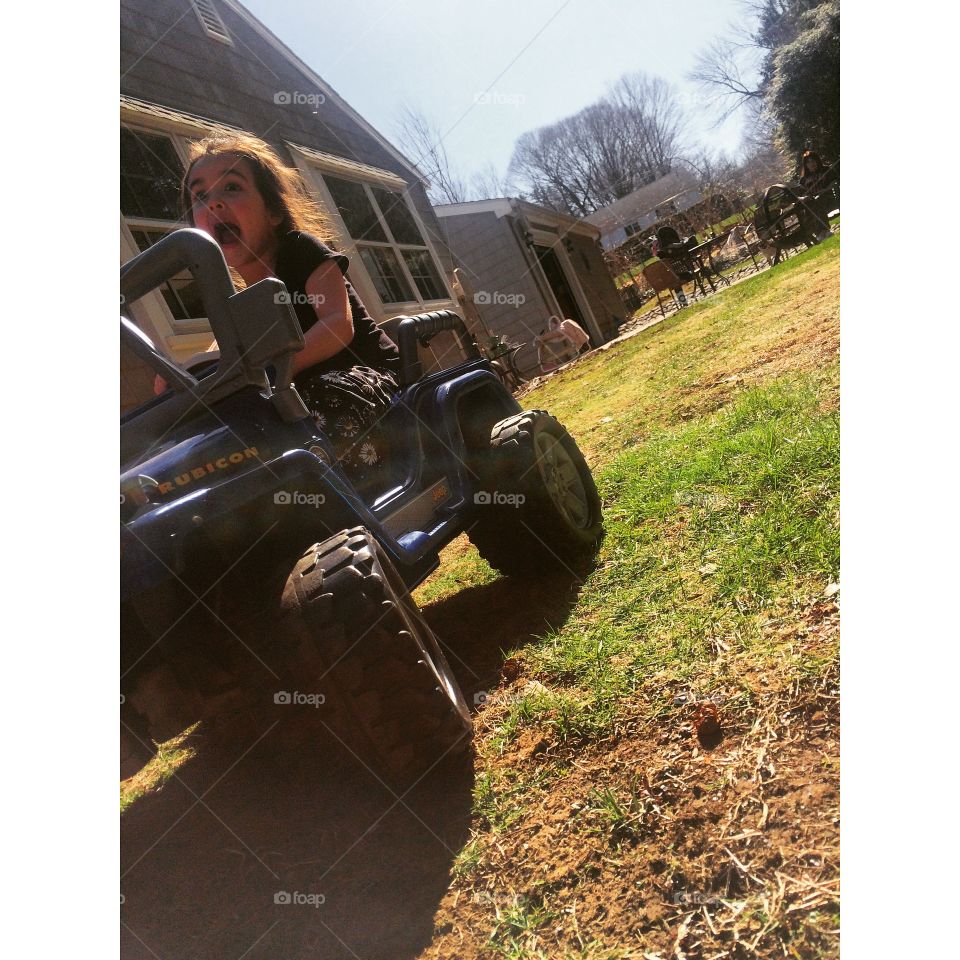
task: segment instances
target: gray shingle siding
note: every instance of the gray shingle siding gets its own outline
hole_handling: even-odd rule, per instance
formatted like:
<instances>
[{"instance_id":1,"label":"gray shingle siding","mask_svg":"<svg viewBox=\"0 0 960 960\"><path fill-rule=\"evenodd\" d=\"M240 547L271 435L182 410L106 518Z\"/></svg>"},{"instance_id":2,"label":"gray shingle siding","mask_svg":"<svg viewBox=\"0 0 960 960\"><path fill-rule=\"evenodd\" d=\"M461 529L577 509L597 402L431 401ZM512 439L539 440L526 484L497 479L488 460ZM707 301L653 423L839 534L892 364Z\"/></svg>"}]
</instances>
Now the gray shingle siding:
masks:
<instances>
[{"instance_id":1,"label":"gray shingle siding","mask_svg":"<svg viewBox=\"0 0 960 960\"><path fill-rule=\"evenodd\" d=\"M295 162L284 140L392 172L407 183L407 192L439 257L441 270L449 276L453 262L423 185L415 172L363 127L356 117L327 96L321 104L276 103L276 93L320 94L308 77L230 7L216 0L217 9L234 43L229 46L206 35L190 0L121 0L121 94L235 127L258 136L270 143L290 166ZM454 341L445 335L434 342L435 353L451 355ZM426 355L428 369L433 364Z\"/></svg>"},{"instance_id":2,"label":"gray shingle siding","mask_svg":"<svg viewBox=\"0 0 960 960\"><path fill-rule=\"evenodd\" d=\"M464 213L441 217L441 222L457 265L462 265L476 294L491 294L491 302L477 304L478 311L492 333L527 345L517 358L519 366L526 371L537 364L536 346L531 342L546 326L552 310L538 282L540 273L531 269L532 256L520 242L514 231L512 216L497 217L493 212ZM614 317L623 318L623 309L601 252L592 238L570 233L568 237L574 247L567 255L590 306L605 341L616 335ZM519 305L495 301L512 295L524 297Z\"/></svg>"},{"instance_id":3,"label":"gray shingle siding","mask_svg":"<svg viewBox=\"0 0 960 960\"><path fill-rule=\"evenodd\" d=\"M279 150L288 162L293 162L281 142L290 141L391 171L411 185L410 194L418 211L427 222L435 219L424 190L412 172L329 98L319 104L278 104L273 99L278 92L310 94L322 92L311 88L309 80L228 7L219 2L216 6L235 44L228 46L206 36L189 0L125 0L121 4L121 92L126 95L236 126L266 139Z\"/></svg>"},{"instance_id":4,"label":"gray shingle siding","mask_svg":"<svg viewBox=\"0 0 960 960\"><path fill-rule=\"evenodd\" d=\"M547 318L542 296L523 258L523 253L511 227L511 217L498 218L491 212L446 217L441 220L456 262L463 268L476 295L489 294L490 302L477 302L477 308L491 332L514 341L529 344L517 357L520 367L531 367L537 363L536 347L530 342L546 326ZM517 304L504 302L507 297L524 298Z\"/></svg>"}]
</instances>

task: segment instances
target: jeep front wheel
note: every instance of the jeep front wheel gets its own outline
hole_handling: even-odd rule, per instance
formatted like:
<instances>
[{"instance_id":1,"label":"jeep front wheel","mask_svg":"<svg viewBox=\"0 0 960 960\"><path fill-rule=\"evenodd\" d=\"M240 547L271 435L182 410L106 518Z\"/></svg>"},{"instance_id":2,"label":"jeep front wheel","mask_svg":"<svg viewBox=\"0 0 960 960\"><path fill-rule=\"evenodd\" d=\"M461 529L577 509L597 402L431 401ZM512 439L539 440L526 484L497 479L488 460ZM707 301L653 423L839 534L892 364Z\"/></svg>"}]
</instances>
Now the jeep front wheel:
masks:
<instances>
[{"instance_id":1,"label":"jeep front wheel","mask_svg":"<svg viewBox=\"0 0 960 960\"><path fill-rule=\"evenodd\" d=\"M474 495L474 518L468 534L481 555L495 568L507 575L532 575L572 568L593 556L602 536L602 507L589 467L572 437L557 420L545 412L533 410L514 415L493 426L488 455L475 465L481 485Z\"/></svg>"},{"instance_id":2,"label":"jeep front wheel","mask_svg":"<svg viewBox=\"0 0 960 960\"><path fill-rule=\"evenodd\" d=\"M436 638L409 595L389 557L365 528L348 529L305 551L287 581L282 600L284 624L312 646L324 665L322 686L335 709L328 714L331 732L368 766L392 781L407 781L424 775L444 760L470 753L472 726L470 712Z\"/></svg>"}]
</instances>

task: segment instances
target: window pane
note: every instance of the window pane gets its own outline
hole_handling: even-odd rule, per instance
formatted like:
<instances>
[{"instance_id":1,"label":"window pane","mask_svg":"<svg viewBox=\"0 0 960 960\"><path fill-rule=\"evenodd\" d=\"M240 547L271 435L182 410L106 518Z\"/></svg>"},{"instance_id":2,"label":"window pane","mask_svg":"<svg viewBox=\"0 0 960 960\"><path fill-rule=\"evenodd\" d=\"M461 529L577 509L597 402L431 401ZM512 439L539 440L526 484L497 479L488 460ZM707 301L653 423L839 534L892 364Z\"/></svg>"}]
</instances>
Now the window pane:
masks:
<instances>
[{"instance_id":1,"label":"window pane","mask_svg":"<svg viewBox=\"0 0 960 960\"><path fill-rule=\"evenodd\" d=\"M361 247L360 252L361 258L374 284L381 301L385 304L409 302L415 299L402 272L395 253L392 249L379 247Z\"/></svg>"},{"instance_id":2,"label":"window pane","mask_svg":"<svg viewBox=\"0 0 960 960\"><path fill-rule=\"evenodd\" d=\"M432 258L427 249L413 250L404 249L402 253L408 269L413 277L421 296L424 300L447 299L448 295L434 265Z\"/></svg>"},{"instance_id":3,"label":"window pane","mask_svg":"<svg viewBox=\"0 0 960 960\"><path fill-rule=\"evenodd\" d=\"M160 290L175 321L205 318L206 314L195 282L189 272L185 271L161 285ZM157 230L135 230L130 231L141 253L167 235L167 231Z\"/></svg>"},{"instance_id":4,"label":"window pane","mask_svg":"<svg viewBox=\"0 0 960 960\"><path fill-rule=\"evenodd\" d=\"M421 245L425 243L403 195L378 187L372 187L371 189L396 243Z\"/></svg>"},{"instance_id":5,"label":"window pane","mask_svg":"<svg viewBox=\"0 0 960 960\"><path fill-rule=\"evenodd\" d=\"M362 184L325 175L324 179L351 237L356 240L388 241L385 233Z\"/></svg>"},{"instance_id":6,"label":"window pane","mask_svg":"<svg viewBox=\"0 0 960 960\"><path fill-rule=\"evenodd\" d=\"M180 220L179 191L184 169L169 137L144 133L121 127L121 209L124 216L166 220Z\"/></svg>"}]
</instances>

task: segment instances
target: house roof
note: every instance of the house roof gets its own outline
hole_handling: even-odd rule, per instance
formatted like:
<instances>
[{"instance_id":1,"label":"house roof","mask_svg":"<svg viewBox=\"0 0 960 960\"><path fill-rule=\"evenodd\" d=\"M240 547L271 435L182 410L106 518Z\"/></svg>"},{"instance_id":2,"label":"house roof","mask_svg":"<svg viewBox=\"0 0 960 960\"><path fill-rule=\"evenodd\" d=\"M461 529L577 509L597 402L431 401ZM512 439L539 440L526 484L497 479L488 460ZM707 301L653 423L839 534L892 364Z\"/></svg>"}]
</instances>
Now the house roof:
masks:
<instances>
[{"instance_id":1,"label":"house roof","mask_svg":"<svg viewBox=\"0 0 960 960\"><path fill-rule=\"evenodd\" d=\"M666 202L674 200L696 189L695 182L689 173L675 170L662 177L642 187L583 218L598 227L603 234L609 233L638 219Z\"/></svg>"},{"instance_id":2,"label":"house roof","mask_svg":"<svg viewBox=\"0 0 960 960\"><path fill-rule=\"evenodd\" d=\"M556 225L562 225L567 228L566 232L578 232L597 238L600 232L596 226L581 219L517 198L503 197L434 206L435 213L440 218L487 212L495 213L498 218L508 215L524 215L528 221L536 220L552 222Z\"/></svg>"},{"instance_id":3,"label":"house roof","mask_svg":"<svg viewBox=\"0 0 960 960\"><path fill-rule=\"evenodd\" d=\"M332 102L351 117L357 125L378 141L382 146L418 180L429 187L429 181L410 159L406 157L388 140L342 98L332 87L321 78L303 61L259 20L237 0L220 0L228 7L241 17L268 43L293 65Z\"/></svg>"},{"instance_id":4,"label":"house roof","mask_svg":"<svg viewBox=\"0 0 960 960\"><path fill-rule=\"evenodd\" d=\"M324 168L332 172L356 176L366 180L377 180L388 186L402 189L407 186L406 182L397 175L374 166L351 160L332 154L322 152L291 141L285 141L288 147L319 163Z\"/></svg>"},{"instance_id":5,"label":"house roof","mask_svg":"<svg viewBox=\"0 0 960 960\"><path fill-rule=\"evenodd\" d=\"M161 120L174 125L189 133L197 133L205 135L215 132L221 132L227 134L242 132L239 128L218 121L166 107L121 94L120 99L121 120L129 122L140 120Z\"/></svg>"}]
</instances>

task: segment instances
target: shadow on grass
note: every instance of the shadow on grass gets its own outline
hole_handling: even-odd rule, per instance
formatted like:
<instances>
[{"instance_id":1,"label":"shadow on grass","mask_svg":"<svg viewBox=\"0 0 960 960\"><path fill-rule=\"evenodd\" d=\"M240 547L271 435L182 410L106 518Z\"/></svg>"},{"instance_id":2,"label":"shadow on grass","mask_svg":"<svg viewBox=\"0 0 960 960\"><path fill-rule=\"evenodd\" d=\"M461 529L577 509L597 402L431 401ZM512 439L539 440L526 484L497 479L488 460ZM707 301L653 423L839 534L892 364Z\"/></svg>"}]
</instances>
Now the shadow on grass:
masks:
<instances>
[{"instance_id":1,"label":"shadow on grass","mask_svg":"<svg viewBox=\"0 0 960 960\"><path fill-rule=\"evenodd\" d=\"M435 913L448 885L453 861L469 836L473 772L468 763L439 767L405 795L380 783L356 758L330 740L308 708L293 708L289 717L251 720L224 739L198 729L181 745L196 752L159 791L142 797L124 813L121 832L121 943L124 958L243 957L248 960L295 956L397 960L416 957L431 943ZM426 608L425 615L443 643L469 703L480 702L479 692L495 686L505 654L567 619L580 581L570 576L531 582L504 579L466 590Z\"/></svg>"},{"instance_id":2,"label":"shadow on grass","mask_svg":"<svg viewBox=\"0 0 960 960\"><path fill-rule=\"evenodd\" d=\"M497 686L503 660L533 639L561 626L567 619L576 601L580 586L593 567L589 566L563 574L534 579L516 578L500 578L490 583L467 588L423 608L424 615L441 642L466 698L471 705L482 700L481 693Z\"/></svg>"}]
</instances>

